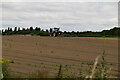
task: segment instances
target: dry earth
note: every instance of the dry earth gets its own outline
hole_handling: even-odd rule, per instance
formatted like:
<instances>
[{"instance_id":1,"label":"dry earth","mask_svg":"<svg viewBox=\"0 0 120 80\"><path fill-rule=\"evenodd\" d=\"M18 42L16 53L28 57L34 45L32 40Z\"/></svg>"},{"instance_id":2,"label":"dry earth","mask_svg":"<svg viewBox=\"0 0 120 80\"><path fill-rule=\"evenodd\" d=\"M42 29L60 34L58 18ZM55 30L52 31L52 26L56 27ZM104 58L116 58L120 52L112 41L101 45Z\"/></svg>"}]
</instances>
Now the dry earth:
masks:
<instances>
[{"instance_id":1,"label":"dry earth","mask_svg":"<svg viewBox=\"0 0 120 80\"><path fill-rule=\"evenodd\" d=\"M31 36L3 36L2 39L2 56L10 60L14 60L15 63L9 65L13 73L22 73L22 74L30 72L37 70L43 70L41 69L49 70L50 73L53 73L53 75L56 75L60 64L64 65L68 65L69 67L73 73L77 73L80 67L82 61L83 62L94 62L95 58L99 55L103 53L104 49L105 51L105 57L107 62L115 64L116 65L110 66L112 68L112 72L116 72L117 70L118 56L118 43L117 39L109 39L91 38L65 37L49 37ZM87 65L83 67L84 72L88 67Z\"/></svg>"}]
</instances>

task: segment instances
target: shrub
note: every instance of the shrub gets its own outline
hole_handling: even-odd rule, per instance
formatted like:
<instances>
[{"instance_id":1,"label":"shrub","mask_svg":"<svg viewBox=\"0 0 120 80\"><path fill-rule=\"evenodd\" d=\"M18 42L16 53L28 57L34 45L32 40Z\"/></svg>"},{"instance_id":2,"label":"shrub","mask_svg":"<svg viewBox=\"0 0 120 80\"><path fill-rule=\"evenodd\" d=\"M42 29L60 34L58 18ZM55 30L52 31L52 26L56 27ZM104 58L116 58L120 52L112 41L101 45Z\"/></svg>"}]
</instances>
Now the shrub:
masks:
<instances>
[{"instance_id":1,"label":"shrub","mask_svg":"<svg viewBox=\"0 0 120 80\"><path fill-rule=\"evenodd\" d=\"M8 60L4 59L5 58L0 58L0 62L2 63L2 74L4 78L8 78L10 75L9 65L8 64L12 61Z\"/></svg>"}]
</instances>

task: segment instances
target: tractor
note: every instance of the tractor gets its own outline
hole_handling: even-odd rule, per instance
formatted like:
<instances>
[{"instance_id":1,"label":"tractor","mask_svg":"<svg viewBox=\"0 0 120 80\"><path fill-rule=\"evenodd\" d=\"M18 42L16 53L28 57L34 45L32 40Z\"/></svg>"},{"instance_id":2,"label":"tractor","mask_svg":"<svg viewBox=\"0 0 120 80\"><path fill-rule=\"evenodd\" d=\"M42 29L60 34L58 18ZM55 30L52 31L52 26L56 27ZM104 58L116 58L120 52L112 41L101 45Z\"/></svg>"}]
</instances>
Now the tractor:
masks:
<instances>
[{"instance_id":1,"label":"tractor","mask_svg":"<svg viewBox=\"0 0 120 80\"><path fill-rule=\"evenodd\" d=\"M62 31L58 31L61 29L59 28L50 28L50 36L56 37L57 36L61 35L62 33Z\"/></svg>"}]
</instances>

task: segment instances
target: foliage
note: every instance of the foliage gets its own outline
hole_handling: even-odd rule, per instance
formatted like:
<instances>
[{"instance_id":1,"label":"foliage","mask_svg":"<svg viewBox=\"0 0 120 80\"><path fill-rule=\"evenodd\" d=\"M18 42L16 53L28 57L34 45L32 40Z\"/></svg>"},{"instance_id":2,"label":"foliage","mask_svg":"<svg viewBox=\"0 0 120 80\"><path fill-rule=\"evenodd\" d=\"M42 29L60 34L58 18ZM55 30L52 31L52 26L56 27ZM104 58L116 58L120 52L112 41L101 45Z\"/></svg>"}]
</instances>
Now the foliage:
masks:
<instances>
[{"instance_id":1,"label":"foliage","mask_svg":"<svg viewBox=\"0 0 120 80\"><path fill-rule=\"evenodd\" d=\"M28 29L22 28L22 30L19 28L15 27L13 31L12 28L7 27L9 28L4 30L4 32L2 29L2 35L34 35L45 36L49 36L49 33L47 29L46 31L39 29L41 28L36 27L34 30L33 27L27 28Z\"/></svg>"},{"instance_id":2,"label":"foliage","mask_svg":"<svg viewBox=\"0 0 120 80\"><path fill-rule=\"evenodd\" d=\"M89 67L89 69L87 71L87 75L86 76L82 74L84 73L82 71L80 68L79 73L79 77L77 77L81 79L82 77L82 79L85 78L86 80L92 78L99 80L103 79L104 80L110 77L109 73L107 72L110 70L107 66L107 63L105 59L105 52L102 53L104 54L97 56L97 57L94 63L95 64L91 63L87 63ZM58 75L57 78L76 78L69 70L67 66L64 70L62 65L61 64L58 71ZM101 61L99 63L98 61L101 57ZM93 65L93 66L92 68L91 65ZM86 64L85 62L84 66Z\"/></svg>"},{"instance_id":3,"label":"foliage","mask_svg":"<svg viewBox=\"0 0 120 80\"><path fill-rule=\"evenodd\" d=\"M9 65L8 65L11 61L10 60L6 60L6 59L0 57L0 63L2 63L2 73L4 78L8 78L10 75L9 69Z\"/></svg>"},{"instance_id":4,"label":"foliage","mask_svg":"<svg viewBox=\"0 0 120 80\"><path fill-rule=\"evenodd\" d=\"M78 32L80 31L74 32L75 31L69 32L65 31L62 33L63 34L59 36L61 37L120 37L120 28L119 27L115 27L109 30L105 30L98 32L94 32L90 31ZM2 31L2 35L34 35L45 36L49 36L49 31L50 33L51 29L50 30L46 29L47 30L40 30L42 29L38 27L37 26L34 30L33 27L27 28L28 29L22 28L22 31L19 26L18 28L16 27L15 26L14 30L11 30L13 29L8 27L8 29L2 30L0 30L1 33Z\"/></svg>"},{"instance_id":5,"label":"foliage","mask_svg":"<svg viewBox=\"0 0 120 80\"><path fill-rule=\"evenodd\" d=\"M110 77L108 71L111 70L107 67L107 63L105 59L105 50L102 55L102 56L99 55L96 59L92 68L90 67L89 71L88 72L89 74L85 77L88 78L93 78L101 80L101 79L104 80ZM102 58L99 64L98 63L98 59L101 57Z\"/></svg>"}]
</instances>

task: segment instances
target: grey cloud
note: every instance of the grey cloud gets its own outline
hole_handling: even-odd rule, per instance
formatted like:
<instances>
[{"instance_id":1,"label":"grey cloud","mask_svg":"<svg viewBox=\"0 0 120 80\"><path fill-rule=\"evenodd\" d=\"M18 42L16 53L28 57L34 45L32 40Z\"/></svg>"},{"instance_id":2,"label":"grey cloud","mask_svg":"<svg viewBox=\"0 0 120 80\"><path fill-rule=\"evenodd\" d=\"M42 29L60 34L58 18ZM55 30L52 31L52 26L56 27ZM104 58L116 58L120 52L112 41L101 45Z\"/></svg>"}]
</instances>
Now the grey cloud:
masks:
<instances>
[{"instance_id":1,"label":"grey cloud","mask_svg":"<svg viewBox=\"0 0 120 80\"><path fill-rule=\"evenodd\" d=\"M11 3L7 2L9 3L3 3L2 10L3 8L3 16L2 14L3 22L3 27L6 27L6 25L15 26L21 26L25 27L34 26L42 26L42 28L49 28L53 26L53 27L57 27L57 26L61 27L62 30L70 30L68 31L76 30L74 31L81 30L79 31L88 30L96 30L98 31L103 29L107 29L112 27L117 26L118 21L117 20L118 11L117 10L117 3L109 2L111 3L105 2L96 2L88 3L90 2L79 3L73 2L75 3L65 3L45 2L35 3L37 2L22 3L24 2L19 3L15 2Z\"/></svg>"}]
</instances>

